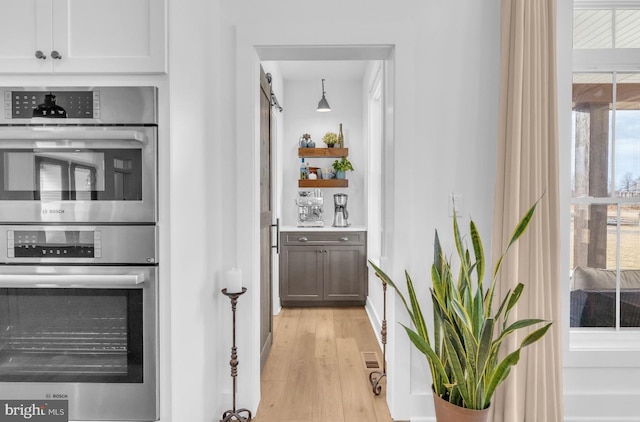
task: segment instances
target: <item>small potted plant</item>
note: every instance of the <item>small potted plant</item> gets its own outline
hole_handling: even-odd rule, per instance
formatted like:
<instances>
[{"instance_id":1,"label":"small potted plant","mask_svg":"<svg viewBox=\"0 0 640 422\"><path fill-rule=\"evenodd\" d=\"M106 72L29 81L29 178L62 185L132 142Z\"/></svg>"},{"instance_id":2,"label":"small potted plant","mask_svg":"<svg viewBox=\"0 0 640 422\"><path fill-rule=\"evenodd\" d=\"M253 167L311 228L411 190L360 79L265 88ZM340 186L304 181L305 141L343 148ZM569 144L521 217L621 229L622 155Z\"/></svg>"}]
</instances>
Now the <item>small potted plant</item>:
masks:
<instances>
[{"instance_id":1,"label":"small potted plant","mask_svg":"<svg viewBox=\"0 0 640 422\"><path fill-rule=\"evenodd\" d=\"M481 239L474 222L470 221L470 238L474 248L470 251L463 240L455 213L453 217L453 236L459 260L459 270L454 269L448 254L442 251L437 232L435 236L433 265L431 269L432 283L428 296L432 300L434 320L432 332L421 309L420 302L409 274L405 272L408 298L384 271L369 261L377 276L396 291L412 321L413 327L403 326L414 346L426 356L431 372L431 378L428 382L433 387L436 418L437 422L454 421L459 422L486 421L491 400L497 388L509 375L511 367L517 364L522 349L540 340L549 330L551 323L536 318L515 320L509 318L524 289L524 284L520 283L503 297L494 297L498 272L507 251L525 231L535 210L537 202L522 218L514 230L508 247L499 258L492 273L493 277L488 286L482 283L485 272L485 257ZM514 345L506 356L500 354L505 339L516 331L539 324L544 324L529 333L519 344Z\"/></svg>"},{"instance_id":2,"label":"small potted plant","mask_svg":"<svg viewBox=\"0 0 640 422\"><path fill-rule=\"evenodd\" d=\"M341 160L335 160L332 165L332 166L336 173L336 179L346 179L346 171L355 171L350 161L346 157L342 157Z\"/></svg>"},{"instance_id":3,"label":"small potted plant","mask_svg":"<svg viewBox=\"0 0 640 422\"><path fill-rule=\"evenodd\" d=\"M339 139L337 134L333 132L328 132L323 136L322 141L326 144L328 148L332 148L338 143Z\"/></svg>"}]
</instances>

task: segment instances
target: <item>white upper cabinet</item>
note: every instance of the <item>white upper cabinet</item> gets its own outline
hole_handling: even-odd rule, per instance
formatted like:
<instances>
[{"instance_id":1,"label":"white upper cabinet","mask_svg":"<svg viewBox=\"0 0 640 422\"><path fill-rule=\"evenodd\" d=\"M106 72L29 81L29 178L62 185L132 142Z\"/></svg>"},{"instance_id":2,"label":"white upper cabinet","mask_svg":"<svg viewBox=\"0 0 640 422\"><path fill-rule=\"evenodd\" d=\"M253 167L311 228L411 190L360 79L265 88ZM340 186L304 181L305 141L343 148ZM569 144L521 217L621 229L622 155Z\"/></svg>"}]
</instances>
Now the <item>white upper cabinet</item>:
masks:
<instances>
[{"instance_id":1,"label":"white upper cabinet","mask_svg":"<svg viewBox=\"0 0 640 422\"><path fill-rule=\"evenodd\" d=\"M45 72L68 73L160 73L166 72L165 0L0 0L0 7L3 17L4 36L0 38L0 73L22 73Z\"/></svg>"},{"instance_id":2,"label":"white upper cabinet","mask_svg":"<svg viewBox=\"0 0 640 422\"><path fill-rule=\"evenodd\" d=\"M52 41L52 5L50 1L32 0L0 0L0 7L2 18L3 35L0 39L0 72L6 73L13 72L41 72L52 71L52 61L50 57ZM36 56L38 51L42 54L40 60Z\"/></svg>"}]
</instances>

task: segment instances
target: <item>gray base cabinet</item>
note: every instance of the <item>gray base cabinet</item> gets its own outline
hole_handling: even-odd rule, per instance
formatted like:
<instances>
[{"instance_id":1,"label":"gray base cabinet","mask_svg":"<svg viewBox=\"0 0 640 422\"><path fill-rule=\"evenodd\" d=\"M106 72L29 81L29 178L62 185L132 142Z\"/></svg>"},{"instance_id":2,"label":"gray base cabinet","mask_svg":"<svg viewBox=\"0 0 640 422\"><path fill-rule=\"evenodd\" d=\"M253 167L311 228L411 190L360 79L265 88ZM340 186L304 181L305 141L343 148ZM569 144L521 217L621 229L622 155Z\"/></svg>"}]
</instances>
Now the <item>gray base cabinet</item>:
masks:
<instances>
[{"instance_id":1,"label":"gray base cabinet","mask_svg":"<svg viewBox=\"0 0 640 422\"><path fill-rule=\"evenodd\" d=\"M282 306L309 306L364 305L367 297L366 268L366 232L302 232L281 232L280 271L280 298Z\"/></svg>"}]
</instances>

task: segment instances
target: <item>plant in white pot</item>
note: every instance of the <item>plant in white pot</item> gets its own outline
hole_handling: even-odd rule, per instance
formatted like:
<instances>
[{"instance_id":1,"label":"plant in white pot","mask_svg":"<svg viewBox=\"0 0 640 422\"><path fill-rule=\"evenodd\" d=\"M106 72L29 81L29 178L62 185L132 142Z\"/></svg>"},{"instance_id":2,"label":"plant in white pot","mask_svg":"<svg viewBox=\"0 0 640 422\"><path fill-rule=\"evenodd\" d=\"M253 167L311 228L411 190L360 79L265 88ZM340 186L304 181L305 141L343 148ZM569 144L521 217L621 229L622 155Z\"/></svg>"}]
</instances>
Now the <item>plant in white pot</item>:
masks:
<instances>
[{"instance_id":1,"label":"plant in white pot","mask_svg":"<svg viewBox=\"0 0 640 422\"><path fill-rule=\"evenodd\" d=\"M485 255L480 235L474 222L470 220L470 234L473 250L469 250L461 234L455 214L453 220L453 232L456 250L460 263L455 275L450 259L444 256L436 230L434 245L434 261L431 268L431 286L429 290L433 306L434 323L433 336L430 336L410 275L405 271L409 301L384 271L369 261L378 277L393 288L399 295L410 317L413 327L403 326L414 346L426 356L431 371L437 422L485 421L492 398L497 388L508 376L512 367L519 361L521 349L541 339L552 325L550 321L526 335L516 350L510 351L504 358L499 353L505 338L518 330L546 322L540 319L524 319L511 322L509 316L523 293L524 286L521 282L501 299L496 311L493 306L497 275L506 253L525 231L535 211L536 202L518 223L507 247L495 265L491 282L487 287L483 281L485 273Z\"/></svg>"},{"instance_id":2,"label":"plant in white pot","mask_svg":"<svg viewBox=\"0 0 640 422\"><path fill-rule=\"evenodd\" d=\"M343 157L339 160L335 160L332 164L333 169L335 170L337 179L346 179L346 171L354 171L353 164L345 157Z\"/></svg>"}]
</instances>

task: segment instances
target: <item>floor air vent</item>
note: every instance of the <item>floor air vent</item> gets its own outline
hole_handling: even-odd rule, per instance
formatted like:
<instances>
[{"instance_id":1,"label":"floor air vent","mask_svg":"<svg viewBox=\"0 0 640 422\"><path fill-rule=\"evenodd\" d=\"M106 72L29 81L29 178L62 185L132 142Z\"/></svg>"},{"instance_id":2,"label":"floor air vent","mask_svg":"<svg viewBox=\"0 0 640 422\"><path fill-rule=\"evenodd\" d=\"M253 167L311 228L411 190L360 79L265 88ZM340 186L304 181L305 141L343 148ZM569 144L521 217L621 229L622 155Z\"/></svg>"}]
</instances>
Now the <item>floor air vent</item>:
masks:
<instances>
[{"instance_id":1,"label":"floor air vent","mask_svg":"<svg viewBox=\"0 0 640 422\"><path fill-rule=\"evenodd\" d=\"M375 369L379 369L380 367L377 355L375 352L361 352L365 370Z\"/></svg>"}]
</instances>

